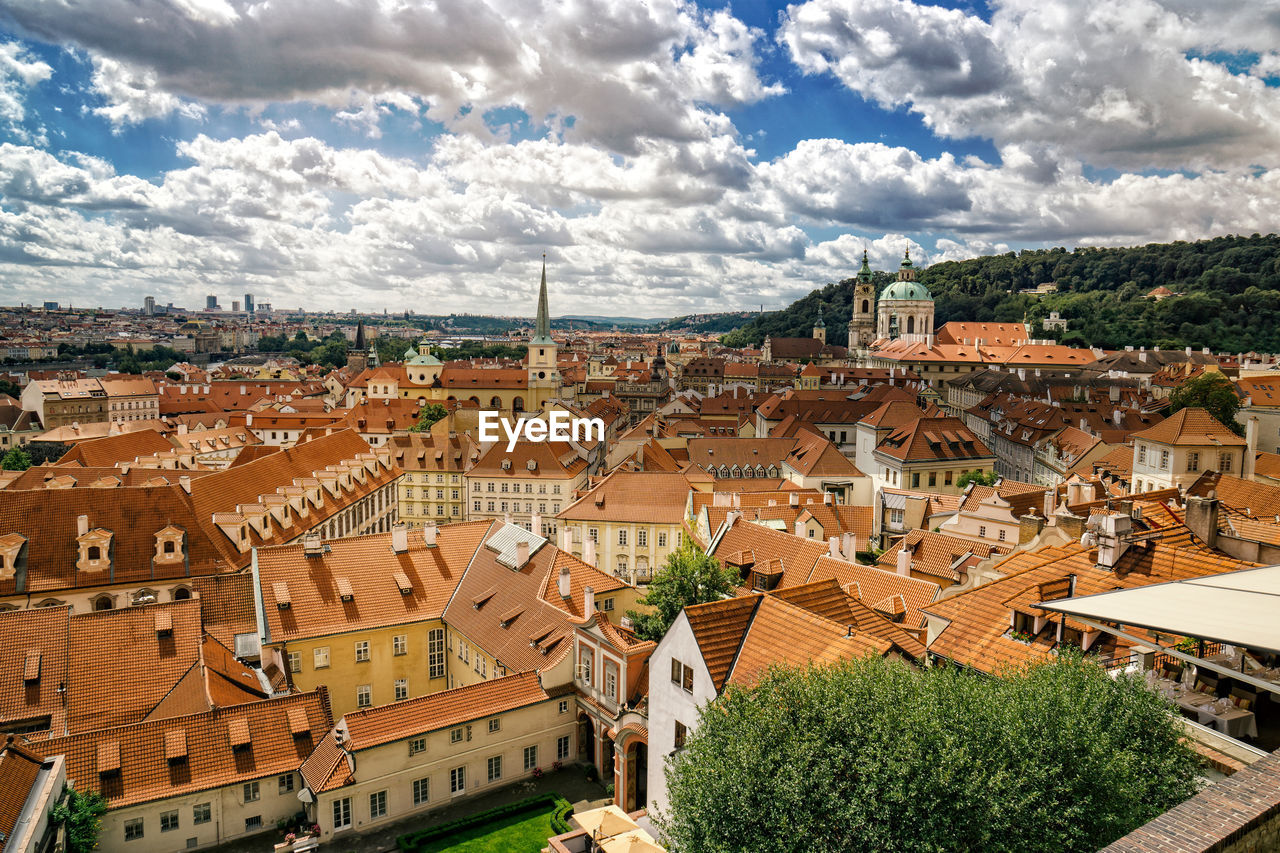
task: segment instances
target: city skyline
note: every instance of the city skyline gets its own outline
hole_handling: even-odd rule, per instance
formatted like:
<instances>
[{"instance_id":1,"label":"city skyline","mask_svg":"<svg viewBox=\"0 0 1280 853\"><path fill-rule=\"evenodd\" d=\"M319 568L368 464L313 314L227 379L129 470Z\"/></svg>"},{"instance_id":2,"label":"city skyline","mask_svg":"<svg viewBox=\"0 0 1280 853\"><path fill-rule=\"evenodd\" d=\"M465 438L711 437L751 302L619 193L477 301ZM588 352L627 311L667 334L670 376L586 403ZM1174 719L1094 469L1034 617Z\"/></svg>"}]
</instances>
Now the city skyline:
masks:
<instances>
[{"instance_id":1,"label":"city skyline","mask_svg":"<svg viewBox=\"0 0 1280 853\"><path fill-rule=\"evenodd\" d=\"M893 269L906 248L923 264L1028 247L1130 244L1272 230L1280 214L1280 169L1272 140L1280 123L1280 17L1269 3L1202 10L1189 4L997 3L947 7L889 0L779 4L440 4L436 11L369 9L333 2L259 6L222 2L69 5L4 0L0 19L0 301L142 306L145 297L195 307L209 294L324 310L451 312L533 315L538 256L547 251L556 312L653 316L783 306L817 286L854 274L866 247L876 268Z\"/></svg>"}]
</instances>

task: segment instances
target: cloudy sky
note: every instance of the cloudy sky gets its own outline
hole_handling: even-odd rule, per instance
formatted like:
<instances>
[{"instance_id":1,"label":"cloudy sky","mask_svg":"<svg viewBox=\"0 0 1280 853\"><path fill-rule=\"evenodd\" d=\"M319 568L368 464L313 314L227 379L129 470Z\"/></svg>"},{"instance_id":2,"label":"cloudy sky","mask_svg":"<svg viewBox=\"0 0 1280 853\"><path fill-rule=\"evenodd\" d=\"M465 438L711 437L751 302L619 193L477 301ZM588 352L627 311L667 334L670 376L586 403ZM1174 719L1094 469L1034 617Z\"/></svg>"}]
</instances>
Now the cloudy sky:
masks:
<instances>
[{"instance_id":1,"label":"cloudy sky","mask_svg":"<svg viewBox=\"0 0 1280 853\"><path fill-rule=\"evenodd\" d=\"M1137 243L1273 230L1280 219L1280 0L1018 0L942 5L895 0L806 0L797 4L589 0L0 0L0 304L56 299L80 305L203 304L204 293L218 293L224 304L248 291L278 307L531 314L540 256L548 253L553 312L645 316L783 305L812 288L852 274L865 245L877 266L892 268L906 246L927 262L1026 247Z\"/></svg>"}]
</instances>

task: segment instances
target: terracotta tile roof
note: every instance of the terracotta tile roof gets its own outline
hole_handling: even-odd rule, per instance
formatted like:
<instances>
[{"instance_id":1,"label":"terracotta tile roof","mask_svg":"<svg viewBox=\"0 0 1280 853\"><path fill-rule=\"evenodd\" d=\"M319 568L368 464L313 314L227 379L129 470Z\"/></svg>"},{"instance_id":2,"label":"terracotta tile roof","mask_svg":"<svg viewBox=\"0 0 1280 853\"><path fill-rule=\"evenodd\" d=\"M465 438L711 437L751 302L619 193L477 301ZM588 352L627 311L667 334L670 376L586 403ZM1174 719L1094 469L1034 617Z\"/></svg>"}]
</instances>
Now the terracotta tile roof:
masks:
<instances>
[{"instance_id":1,"label":"terracotta tile roof","mask_svg":"<svg viewBox=\"0 0 1280 853\"><path fill-rule=\"evenodd\" d=\"M915 529L897 541L893 542L877 562L882 569L891 571L895 570L898 551L904 548L912 552L912 566L913 570L950 583L958 583L962 578L957 563L971 556L983 559L996 555L1006 554L1013 550L1013 543L1006 547L972 540L937 532Z\"/></svg>"},{"instance_id":2,"label":"terracotta tile roof","mask_svg":"<svg viewBox=\"0 0 1280 853\"><path fill-rule=\"evenodd\" d=\"M950 417L920 418L912 424L895 429L881 441L875 452L903 462L942 461L967 461L994 458L992 453L958 418Z\"/></svg>"},{"instance_id":3,"label":"terracotta tile roof","mask_svg":"<svg viewBox=\"0 0 1280 853\"><path fill-rule=\"evenodd\" d=\"M834 578L850 596L873 608L888 599L901 598L904 608L902 619L899 624L909 629L919 629L924 623L922 609L937 599L941 588L937 583L902 575L876 567L865 566L826 556L819 559L810 577L814 581Z\"/></svg>"},{"instance_id":4,"label":"terracotta tile roof","mask_svg":"<svg viewBox=\"0 0 1280 853\"><path fill-rule=\"evenodd\" d=\"M890 643L916 660L923 660L926 648L916 637L874 610L861 600L847 593L838 580L833 577L802 585L774 591L770 594L841 625L853 626L858 633L869 635Z\"/></svg>"},{"instance_id":5,"label":"terracotta tile roof","mask_svg":"<svg viewBox=\"0 0 1280 853\"><path fill-rule=\"evenodd\" d=\"M828 553L828 543L804 539L760 525L738 519L719 539L710 553L730 567L739 561L743 552L752 552L752 563L764 563L774 559L781 560L783 575L779 585L784 587L802 584L807 582L818 559Z\"/></svg>"},{"instance_id":6,"label":"terracotta tile roof","mask_svg":"<svg viewBox=\"0 0 1280 853\"><path fill-rule=\"evenodd\" d=\"M763 597L755 594L686 607L683 612L687 619L717 692L723 689L740 646L753 616Z\"/></svg>"},{"instance_id":7,"label":"terracotta tile roof","mask_svg":"<svg viewBox=\"0 0 1280 853\"><path fill-rule=\"evenodd\" d=\"M953 321L941 324L936 333L936 340L941 344L972 345L979 339L989 344L1004 346L1016 346L1026 343L1031 337L1026 324L1018 323L974 322Z\"/></svg>"},{"instance_id":8,"label":"terracotta tile roof","mask_svg":"<svg viewBox=\"0 0 1280 853\"><path fill-rule=\"evenodd\" d=\"M0 839L11 839L32 789L35 785L44 760L41 756L19 743L13 735L8 735L0 745Z\"/></svg>"},{"instance_id":9,"label":"terracotta tile roof","mask_svg":"<svg viewBox=\"0 0 1280 853\"><path fill-rule=\"evenodd\" d=\"M1180 410L1151 428L1131 434L1133 438L1171 445L1201 446L1206 445L1235 446L1245 447L1246 441L1226 427L1204 409L1189 407Z\"/></svg>"},{"instance_id":10,"label":"terracotta tile roof","mask_svg":"<svg viewBox=\"0 0 1280 853\"><path fill-rule=\"evenodd\" d=\"M323 734L312 753L303 761L298 769L302 776L304 783L314 794L342 787L354 778L346 758L347 754L338 742L335 732L330 731Z\"/></svg>"},{"instance_id":11,"label":"terracotta tile roof","mask_svg":"<svg viewBox=\"0 0 1280 853\"><path fill-rule=\"evenodd\" d=\"M682 474L656 471L616 472L608 476L578 500L567 507L556 517L563 520L600 521L614 521L632 523L678 524L683 522L686 502L690 489L688 481Z\"/></svg>"},{"instance_id":12,"label":"terracotta tile roof","mask_svg":"<svg viewBox=\"0 0 1280 853\"><path fill-rule=\"evenodd\" d=\"M860 477L866 475L862 472L824 436L818 433L798 434L795 447L783 461L801 475L807 477Z\"/></svg>"},{"instance_id":13,"label":"terracotta tile roof","mask_svg":"<svg viewBox=\"0 0 1280 853\"><path fill-rule=\"evenodd\" d=\"M311 732L325 732L333 725L326 692L322 688L314 692L271 699L174 718L137 723L41 741L31 746L45 756L66 754L68 778L76 779L78 789L100 791L113 809L237 784L297 771L316 745L311 733L298 738L290 731L289 712L298 706L304 709L311 723ZM176 742L180 730L186 743L186 760L170 761L166 756L166 744ZM232 726L247 728L252 737L244 748L233 750L229 733ZM100 774L99 753L118 755L119 772Z\"/></svg>"},{"instance_id":14,"label":"terracotta tile roof","mask_svg":"<svg viewBox=\"0 0 1280 853\"><path fill-rule=\"evenodd\" d=\"M997 486L985 486L974 484L967 488L958 509L962 512L977 512L983 502L996 495L1009 504L1015 517L1019 517L1034 509L1042 509L1046 487L1010 480L1002 479Z\"/></svg>"},{"instance_id":15,"label":"terracotta tile roof","mask_svg":"<svg viewBox=\"0 0 1280 853\"><path fill-rule=\"evenodd\" d=\"M444 613L450 626L481 647L509 671L529 671L545 669L560 661L571 649L572 618L581 618L585 587L590 586L596 595L628 587L624 581L606 574L547 543L531 551L529 561L518 570L503 566L491 544L504 534L504 528L521 529L495 522L486 528L485 543L475 553ZM562 566L570 571L570 597L566 600L559 595L558 580ZM520 615L507 623L503 617L519 609Z\"/></svg>"},{"instance_id":16,"label":"terracotta tile roof","mask_svg":"<svg viewBox=\"0 0 1280 853\"><path fill-rule=\"evenodd\" d=\"M495 442L480 458L468 473L471 477L501 477L525 479L568 479L583 475L588 464L568 442L533 442L520 440L509 454L506 450L506 441Z\"/></svg>"},{"instance_id":17,"label":"terracotta tile roof","mask_svg":"<svg viewBox=\"0 0 1280 853\"><path fill-rule=\"evenodd\" d=\"M193 586L198 596L202 624L205 631L224 645L234 648L236 634L257 633L252 574L242 573L200 577L193 579Z\"/></svg>"},{"instance_id":18,"label":"terracotta tile roof","mask_svg":"<svg viewBox=\"0 0 1280 853\"><path fill-rule=\"evenodd\" d=\"M528 388L528 371L522 368L478 368L445 366L442 370L439 379L441 385L459 395L464 395L469 390L480 391L487 389L523 390ZM480 400L484 405L487 400Z\"/></svg>"},{"instance_id":19,"label":"terracotta tile roof","mask_svg":"<svg viewBox=\"0 0 1280 853\"><path fill-rule=\"evenodd\" d=\"M1019 664L1050 655L1057 644L1052 630L1042 630L1031 644L1010 637L1011 602L1028 609L1033 616L1039 609L1032 606L1044 597L1041 584L1061 581L1071 574L1076 576L1076 596L1188 578L1213 575L1254 565L1230 558L1199 545L1185 528L1173 527L1160 532L1149 545L1133 544L1121 558L1115 571L1096 566L1097 552L1075 543L1064 546L1015 553L996 565L996 570L1005 573L1006 577L930 604L925 612L947 623L929 645L929 652L985 672L994 672L1004 665ZM1106 634L1098 642L1099 655L1110 657L1115 641Z\"/></svg>"},{"instance_id":20,"label":"terracotta tile roof","mask_svg":"<svg viewBox=\"0 0 1280 853\"><path fill-rule=\"evenodd\" d=\"M0 672L5 674L0 680L0 728L6 728L20 721L48 717L53 731L61 732L65 723L65 710L60 689L67 679L69 607L50 607L0 612ZM27 662L34 653L39 659L39 673L36 679L19 678L18 673L26 674Z\"/></svg>"},{"instance_id":21,"label":"terracotta tile roof","mask_svg":"<svg viewBox=\"0 0 1280 853\"><path fill-rule=\"evenodd\" d=\"M849 626L826 619L773 596L762 596L740 645L728 682L747 687L755 683L768 667L774 664L805 665L822 665L853 657L871 654L883 655L889 651L891 643L872 635L849 630Z\"/></svg>"},{"instance_id":22,"label":"terracotta tile roof","mask_svg":"<svg viewBox=\"0 0 1280 853\"><path fill-rule=\"evenodd\" d=\"M1280 454L1264 452L1257 452L1255 458L1255 475L1275 480L1280 480Z\"/></svg>"},{"instance_id":23,"label":"terracotta tile roof","mask_svg":"<svg viewBox=\"0 0 1280 853\"><path fill-rule=\"evenodd\" d=\"M402 553L393 552L393 533L327 540L327 553L308 557L301 543L258 550L258 575L268 642L279 642L440 618L466 569L491 526L487 520L448 525L438 528L435 546L426 546L421 528L407 531L408 549ZM408 594L403 593L395 573L403 573L412 588ZM352 601L342 601L342 581L350 585Z\"/></svg>"},{"instance_id":24,"label":"terracotta tile roof","mask_svg":"<svg viewBox=\"0 0 1280 853\"><path fill-rule=\"evenodd\" d=\"M440 437L430 433L407 433L391 437L387 445L397 466L407 471L462 472L469 470L480 455L480 448L468 435L462 434L451 437Z\"/></svg>"},{"instance_id":25,"label":"terracotta tile roof","mask_svg":"<svg viewBox=\"0 0 1280 853\"><path fill-rule=\"evenodd\" d=\"M416 698L347 714L341 721L347 732L347 749L357 752L409 737L451 727L547 701L552 697L543 689L537 671L526 671Z\"/></svg>"},{"instance_id":26,"label":"terracotta tile roof","mask_svg":"<svg viewBox=\"0 0 1280 853\"><path fill-rule=\"evenodd\" d=\"M1233 476L1211 472L1203 475L1187 488L1187 494L1199 497L1206 497L1213 491L1224 507L1243 513L1261 517L1280 515L1280 487L1267 483L1244 480Z\"/></svg>"},{"instance_id":27,"label":"terracotta tile roof","mask_svg":"<svg viewBox=\"0 0 1280 853\"><path fill-rule=\"evenodd\" d=\"M123 462L132 462L139 458L172 451L173 445L170 440L154 429L144 429L80 442L58 460L59 465L79 464L86 467L107 468Z\"/></svg>"}]
</instances>

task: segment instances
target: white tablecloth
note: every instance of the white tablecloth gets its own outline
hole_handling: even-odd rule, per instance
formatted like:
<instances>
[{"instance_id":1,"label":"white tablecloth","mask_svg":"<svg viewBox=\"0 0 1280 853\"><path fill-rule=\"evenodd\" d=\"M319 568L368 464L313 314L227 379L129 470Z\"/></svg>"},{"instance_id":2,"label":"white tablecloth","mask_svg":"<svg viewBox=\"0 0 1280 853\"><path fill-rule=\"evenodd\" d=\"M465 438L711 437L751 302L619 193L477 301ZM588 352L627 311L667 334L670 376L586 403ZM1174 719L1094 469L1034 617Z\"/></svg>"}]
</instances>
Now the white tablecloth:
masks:
<instances>
[{"instance_id":1,"label":"white tablecloth","mask_svg":"<svg viewBox=\"0 0 1280 853\"><path fill-rule=\"evenodd\" d=\"M1226 735L1237 739L1244 736L1257 737L1258 733L1254 712L1236 708L1220 713L1215 713L1206 708L1202 707L1197 710L1199 724L1206 725L1211 725Z\"/></svg>"}]
</instances>

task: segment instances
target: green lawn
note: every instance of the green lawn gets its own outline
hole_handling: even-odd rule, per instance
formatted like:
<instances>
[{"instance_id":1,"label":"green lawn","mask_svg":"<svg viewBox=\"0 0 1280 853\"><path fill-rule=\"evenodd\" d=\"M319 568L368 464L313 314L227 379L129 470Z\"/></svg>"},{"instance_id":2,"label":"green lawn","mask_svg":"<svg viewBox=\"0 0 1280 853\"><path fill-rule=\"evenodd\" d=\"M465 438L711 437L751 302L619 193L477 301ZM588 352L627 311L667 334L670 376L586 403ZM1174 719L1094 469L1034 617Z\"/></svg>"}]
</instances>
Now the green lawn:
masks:
<instances>
[{"instance_id":1,"label":"green lawn","mask_svg":"<svg viewBox=\"0 0 1280 853\"><path fill-rule=\"evenodd\" d=\"M492 822L462 830L447 838L442 838L419 848L419 853L496 853L539 853L546 844L547 839L556 834L551 827L551 816L554 810L554 805L543 805L532 811L505 816Z\"/></svg>"}]
</instances>

